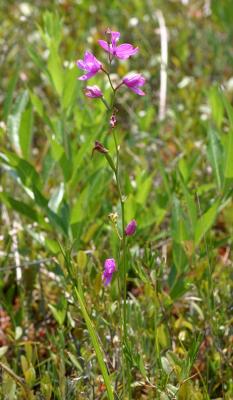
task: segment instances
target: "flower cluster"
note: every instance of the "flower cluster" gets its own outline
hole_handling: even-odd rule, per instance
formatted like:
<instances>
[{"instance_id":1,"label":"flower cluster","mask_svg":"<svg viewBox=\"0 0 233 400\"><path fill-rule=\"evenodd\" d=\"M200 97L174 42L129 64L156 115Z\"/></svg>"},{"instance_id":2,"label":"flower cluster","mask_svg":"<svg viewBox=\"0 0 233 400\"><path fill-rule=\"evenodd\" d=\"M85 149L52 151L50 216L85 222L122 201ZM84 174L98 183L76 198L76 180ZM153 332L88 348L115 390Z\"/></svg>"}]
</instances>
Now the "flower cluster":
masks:
<instances>
[{"instance_id":1,"label":"flower cluster","mask_svg":"<svg viewBox=\"0 0 233 400\"><path fill-rule=\"evenodd\" d=\"M117 110L114 106L115 95L117 90L124 85L137 94L141 96L145 95L141 88L145 83L145 78L140 74L131 72L123 78L115 88L113 85L110 75L110 71L107 71L100 61L90 52L86 51L84 55L84 60L77 60L77 66L85 72L79 79L83 81L88 80L94 76L100 71L106 74L110 83L111 88L113 92L112 106L108 105L99 86L87 86L84 90L85 95L90 98L100 98L104 103L107 109L112 112L109 123L111 128L115 128L117 123L116 114ZM120 33L109 29L106 32L106 40L99 40L98 43L108 55L109 68L114 58L114 57L124 61L138 52L138 48L128 43L118 44L120 37ZM105 286L109 285L112 280L114 272L116 271L116 261L112 258L105 259L104 270L102 275L102 279ZM95 140L95 145L93 149L92 154L96 151L104 154L115 174L118 174L117 170L107 149L99 142ZM131 236L135 233L137 225L136 221L132 219L124 229L123 236ZM116 216L111 213L111 219L115 229L121 241L123 239L118 232L116 224Z\"/></svg>"},{"instance_id":2,"label":"flower cluster","mask_svg":"<svg viewBox=\"0 0 233 400\"><path fill-rule=\"evenodd\" d=\"M106 40L99 40L98 42L101 47L109 54L109 58L110 64L114 57L115 57L121 60L125 60L134 55L138 53L138 47L134 48L130 43L125 43L118 45L117 44L120 38L120 33L109 29L106 32ZM90 52L86 51L84 55L84 60L77 60L77 66L81 69L85 71L85 74L80 77L79 76L79 80L87 80L93 77L100 71L105 72L109 77L109 73L105 69L100 61ZM146 94L139 88L145 84L145 78L141 74L135 73L130 73L124 77L120 83L116 88L111 88L115 91L119 89L122 85L126 86L137 94L141 96ZM85 90L85 96L92 98L103 98L103 95L99 87L95 85L96 86L87 86Z\"/></svg>"}]
</instances>

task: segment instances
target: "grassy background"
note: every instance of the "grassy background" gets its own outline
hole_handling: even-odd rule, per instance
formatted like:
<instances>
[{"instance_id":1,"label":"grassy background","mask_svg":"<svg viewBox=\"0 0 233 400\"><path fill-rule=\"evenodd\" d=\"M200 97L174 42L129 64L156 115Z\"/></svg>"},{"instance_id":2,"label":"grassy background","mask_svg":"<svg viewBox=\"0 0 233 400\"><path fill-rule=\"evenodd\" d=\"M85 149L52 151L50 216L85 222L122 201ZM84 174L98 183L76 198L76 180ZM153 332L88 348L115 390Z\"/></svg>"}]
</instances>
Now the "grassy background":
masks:
<instances>
[{"instance_id":1,"label":"grassy background","mask_svg":"<svg viewBox=\"0 0 233 400\"><path fill-rule=\"evenodd\" d=\"M71 302L72 287L68 279L61 247L72 256L75 273L103 348L110 376L117 398L121 398L121 351L117 280L105 291L102 287L101 277L104 259L110 257L118 258L118 241L109 223L108 213L120 211L117 193L110 170L101 154L91 156L94 140L100 140L114 155L114 146L103 103L86 99L83 94L83 83L76 79L80 74L74 63L87 49L92 50L100 60L107 60L97 42L108 26L121 32L123 42L129 42L140 48L138 56L113 67L120 77L132 70L141 72L147 79L144 98L122 89L118 102L119 138L121 146L121 179L126 197L126 221L135 218L138 224L137 234L128 241L128 313L131 347L128 351L132 374L133 399L233 399L232 362L232 249L233 111L231 104L233 94L232 67L233 8L230 0L208 2L192 0L185 5L180 1L100 1L39 1L34 2L4 1L0 3L1 86L0 101L0 209L1 221L0 244L0 329L1 395L3 399L105 399L107 395L85 323L77 302ZM169 35L168 91L166 119L160 123L158 116L160 76L160 38L156 13L159 8L163 13ZM108 98L110 91L107 82L99 74L90 82L99 84Z\"/></svg>"}]
</instances>

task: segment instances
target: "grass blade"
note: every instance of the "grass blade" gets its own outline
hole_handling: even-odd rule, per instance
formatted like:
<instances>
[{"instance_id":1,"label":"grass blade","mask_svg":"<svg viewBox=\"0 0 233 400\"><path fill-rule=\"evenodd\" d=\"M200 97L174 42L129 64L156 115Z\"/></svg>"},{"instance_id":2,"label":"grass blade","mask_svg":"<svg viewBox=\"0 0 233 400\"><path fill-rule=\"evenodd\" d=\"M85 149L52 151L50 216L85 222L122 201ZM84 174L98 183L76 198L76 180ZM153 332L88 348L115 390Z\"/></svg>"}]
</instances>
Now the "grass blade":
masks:
<instances>
[{"instance_id":1,"label":"grass blade","mask_svg":"<svg viewBox=\"0 0 233 400\"><path fill-rule=\"evenodd\" d=\"M91 320L88 314L82 298L80 294L77 289L76 287L75 289L75 293L79 302L81 310L82 313L86 323L87 327L96 355L102 374L106 387L108 395L108 399L110 400L114 400L114 397L112 389L110 380L105 363L103 358L103 354L99 344L98 338L97 336Z\"/></svg>"}]
</instances>

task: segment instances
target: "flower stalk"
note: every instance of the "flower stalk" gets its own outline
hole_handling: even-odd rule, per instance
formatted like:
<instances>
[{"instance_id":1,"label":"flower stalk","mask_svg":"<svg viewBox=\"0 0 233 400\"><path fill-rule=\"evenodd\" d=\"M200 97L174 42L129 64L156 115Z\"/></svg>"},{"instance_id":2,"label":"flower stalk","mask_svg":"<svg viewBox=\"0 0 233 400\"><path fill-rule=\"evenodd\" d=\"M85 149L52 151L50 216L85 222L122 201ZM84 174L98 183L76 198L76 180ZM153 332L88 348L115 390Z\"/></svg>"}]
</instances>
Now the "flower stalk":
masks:
<instances>
[{"instance_id":1,"label":"flower stalk","mask_svg":"<svg viewBox=\"0 0 233 400\"><path fill-rule=\"evenodd\" d=\"M120 315L123 316L122 325L123 336L122 340L123 344L123 397L124 399L127 391L127 398L130 399L131 395L130 381L131 379L129 362L127 357L126 352L129 347L127 325L127 269L126 248L127 236L133 235L136 229L136 221L132 220L126 227L125 218L125 197L122 192L120 177L120 150L117 139L116 130L116 126L117 122L116 115L117 110L115 106L117 92L122 86L126 86L135 93L141 96L146 94L140 89L145 83L145 79L141 74L133 73L127 75L121 79L119 83L115 88L111 79L111 68L113 59L117 58L121 60L125 60L138 52L138 47L134 48L131 44L125 43L118 45L121 33L112 31L108 28L106 32L106 37L107 41L101 40L98 41L99 45L108 53L108 69L105 68L100 61L96 59L92 53L86 52L83 60L78 60L76 65L86 73L78 79L83 80L87 80L91 78L99 72L105 74L109 82L112 92L112 96L110 106L105 100L101 90L98 86L88 86L85 91L86 96L92 98L97 98L101 99L107 110L111 115L109 122L111 131L114 139L116 160L114 161L106 148L96 140L93 152L97 151L103 154L114 174L116 186L118 192L121 210L121 232L119 233L115 225L120 243L120 275L118 272L119 293L123 298L123 307L119 297L120 311ZM114 258L108 258L105 262L102 278L105 286L110 284L117 269Z\"/></svg>"}]
</instances>

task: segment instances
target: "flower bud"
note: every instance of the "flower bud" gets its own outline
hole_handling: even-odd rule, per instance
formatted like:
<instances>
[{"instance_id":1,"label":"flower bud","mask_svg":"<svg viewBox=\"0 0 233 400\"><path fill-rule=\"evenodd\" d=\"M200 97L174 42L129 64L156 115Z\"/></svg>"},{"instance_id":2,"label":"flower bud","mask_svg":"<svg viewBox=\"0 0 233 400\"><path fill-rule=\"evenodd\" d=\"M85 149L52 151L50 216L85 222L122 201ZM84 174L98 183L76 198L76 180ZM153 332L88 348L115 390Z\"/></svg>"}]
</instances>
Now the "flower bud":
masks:
<instances>
[{"instance_id":1,"label":"flower bud","mask_svg":"<svg viewBox=\"0 0 233 400\"><path fill-rule=\"evenodd\" d=\"M115 128L115 127L117 123L116 117L115 114L112 114L110 118L110 121L109 121L111 128Z\"/></svg>"},{"instance_id":2,"label":"flower bud","mask_svg":"<svg viewBox=\"0 0 233 400\"><path fill-rule=\"evenodd\" d=\"M94 151L97 151L101 153L107 153L108 151L100 142L96 141L95 140L95 145L93 149L92 154L93 156Z\"/></svg>"},{"instance_id":3,"label":"flower bud","mask_svg":"<svg viewBox=\"0 0 233 400\"><path fill-rule=\"evenodd\" d=\"M105 32L105 35L107 43L110 45L112 41L112 32L110 28L107 28Z\"/></svg>"},{"instance_id":4,"label":"flower bud","mask_svg":"<svg viewBox=\"0 0 233 400\"><path fill-rule=\"evenodd\" d=\"M137 224L135 220L131 220L133 221L130 221L128 225L126 226L125 231L126 236L130 236L134 234L136 230Z\"/></svg>"}]
</instances>

